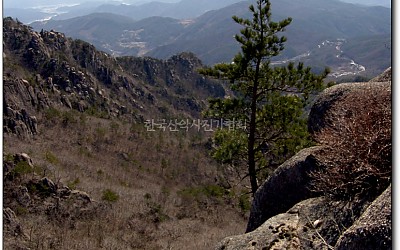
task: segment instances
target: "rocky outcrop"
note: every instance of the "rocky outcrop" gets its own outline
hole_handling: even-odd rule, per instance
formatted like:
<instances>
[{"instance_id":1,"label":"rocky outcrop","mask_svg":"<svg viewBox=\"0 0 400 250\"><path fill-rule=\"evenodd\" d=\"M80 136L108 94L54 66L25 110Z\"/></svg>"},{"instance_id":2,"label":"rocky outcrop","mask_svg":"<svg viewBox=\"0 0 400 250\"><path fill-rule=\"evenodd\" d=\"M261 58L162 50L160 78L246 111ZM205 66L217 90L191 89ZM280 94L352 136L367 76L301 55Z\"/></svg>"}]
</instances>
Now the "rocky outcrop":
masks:
<instances>
[{"instance_id":1,"label":"rocky outcrop","mask_svg":"<svg viewBox=\"0 0 400 250\"><path fill-rule=\"evenodd\" d=\"M392 209L391 202L392 188L390 185L385 192L373 202L353 225L344 232L338 241L335 248L338 250L359 249L367 250L384 249L391 249L392 243L392 229L391 225L392 221Z\"/></svg>"},{"instance_id":2,"label":"rocky outcrop","mask_svg":"<svg viewBox=\"0 0 400 250\"><path fill-rule=\"evenodd\" d=\"M17 135L22 138L29 138L34 135L38 133L38 125L37 118L28 114L28 113L24 108L18 111L13 109L7 106L4 113L3 128L6 133L12 133Z\"/></svg>"},{"instance_id":3,"label":"rocky outcrop","mask_svg":"<svg viewBox=\"0 0 400 250\"><path fill-rule=\"evenodd\" d=\"M172 57L168 60L161 60L150 58L137 58L131 57L115 58L103 52L97 51L94 46L80 40L74 40L57 31L45 31L37 32L19 22L6 17L3 21L4 73L3 77L4 87L4 131L9 134L16 134L23 138L30 138L37 134L40 127L44 122L42 117L43 111L52 108L62 112L72 109L107 118L118 117L134 122L143 121L145 117L152 119L163 116L166 110L179 110L179 116L185 116L199 118L208 97L221 97L226 94L220 82L205 78L197 72L198 68L203 66L200 60L192 53L183 53Z\"/></svg>"},{"instance_id":4,"label":"rocky outcrop","mask_svg":"<svg viewBox=\"0 0 400 250\"><path fill-rule=\"evenodd\" d=\"M226 238L217 245L216 250L226 249L327 249L347 250L358 249L391 249L391 186L378 197L371 191L372 196L358 197L352 200L342 199L333 199L309 191L310 171L320 168L325 169L329 168L333 162L325 163L323 155L330 148L321 146L303 150L279 167L260 187L254 197L246 234ZM389 70L379 79L374 79L374 82L340 84L325 90L317 99L311 111L309 121L309 130L314 136L327 126L331 126L331 122L340 117L347 117L349 110L344 110L340 102L351 93L360 97L357 101L363 101L363 94L366 90L378 93L385 91L391 93L391 81L383 81L389 79ZM354 110L350 112L360 112L360 110Z\"/></svg>"},{"instance_id":5,"label":"rocky outcrop","mask_svg":"<svg viewBox=\"0 0 400 250\"><path fill-rule=\"evenodd\" d=\"M22 242L21 246L26 246L23 242L25 235L23 228L19 222L18 215L32 214L36 216L44 216L62 223L70 223L72 225L83 218L91 218L99 213L104 206L100 203L95 201L85 192L78 190L73 190L59 182L55 183L49 177L41 177L35 173L34 165L32 159L25 153L11 155L5 156L4 162L5 168L3 168L4 207L3 214L7 236L8 246L16 246L14 242ZM11 247L10 249L25 249L23 248L15 248ZM17 215L14 211L18 211Z\"/></svg>"},{"instance_id":6,"label":"rocky outcrop","mask_svg":"<svg viewBox=\"0 0 400 250\"><path fill-rule=\"evenodd\" d=\"M28 138L38 133L38 122L36 116L31 114L36 110L41 110L49 107L50 103L46 92L38 87L33 87L27 80L21 79L16 79L12 80L7 78L3 81L4 87L4 95L3 99L4 109L3 127L5 132L17 134L19 136L23 138Z\"/></svg>"},{"instance_id":7,"label":"rocky outcrop","mask_svg":"<svg viewBox=\"0 0 400 250\"><path fill-rule=\"evenodd\" d=\"M321 197L306 199L298 203L286 212L272 217L255 230L247 234L226 238L215 248L219 250L266 249L282 250L280 249L304 249L311 250L332 249L342 232L353 223L355 219L365 208L365 206L361 206L343 201L331 201Z\"/></svg>"},{"instance_id":8,"label":"rocky outcrop","mask_svg":"<svg viewBox=\"0 0 400 250\"><path fill-rule=\"evenodd\" d=\"M15 213L11 208L7 207L3 209L3 245L4 249L22 249L20 250L30 249L25 245L27 245L28 237L25 231Z\"/></svg>"},{"instance_id":9,"label":"rocky outcrop","mask_svg":"<svg viewBox=\"0 0 400 250\"><path fill-rule=\"evenodd\" d=\"M318 146L316 147L308 148L301 151L283 164L261 185L254 197L246 232L250 232L254 230L268 219L278 214L286 212L290 208L297 203L301 201L316 196L308 188L309 180L310 182L309 172L317 169L320 163L316 155L320 154L324 149Z\"/></svg>"},{"instance_id":10,"label":"rocky outcrop","mask_svg":"<svg viewBox=\"0 0 400 250\"><path fill-rule=\"evenodd\" d=\"M34 166L33 165L32 159L25 153L19 153L12 156L8 155L8 156L4 158L11 158L9 159L4 159L3 164L4 164L3 169L3 177L6 178L13 178L10 175L14 174L16 166L20 163L23 163L20 165L23 165L31 171L32 171Z\"/></svg>"}]
</instances>

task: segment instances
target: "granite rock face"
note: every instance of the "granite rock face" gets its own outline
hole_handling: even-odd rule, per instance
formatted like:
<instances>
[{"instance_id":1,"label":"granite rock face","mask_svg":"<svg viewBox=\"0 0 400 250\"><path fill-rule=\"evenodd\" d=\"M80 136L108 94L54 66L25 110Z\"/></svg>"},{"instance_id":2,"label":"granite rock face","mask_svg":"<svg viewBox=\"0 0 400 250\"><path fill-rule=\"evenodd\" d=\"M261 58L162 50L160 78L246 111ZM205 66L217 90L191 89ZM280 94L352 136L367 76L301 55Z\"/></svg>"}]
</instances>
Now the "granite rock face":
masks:
<instances>
[{"instance_id":1,"label":"granite rock face","mask_svg":"<svg viewBox=\"0 0 400 250\"><path fill-rule=\"evenodd\" d=\"M218 250L260 249L260 250L269 249L279 250L284 249L313 249L317 250L326 249L331 249L335 244L344 230L352 225L356 217L360 215L365 209L368 203L362 205L358 204L350 204L344 201L332 201L322 197L317 197L304 200L296 204L286 212L277 215L270 218L255 230L246 234L242 235L225 238L216 248ZM356 248L345 248L348 249L358 249Z\"/></svg>"},{"instance_id":2,"label":"granite rock face","mask_svg":"<svg viewBox=\"0 0 400 250\"><path fill-rule=\"evenodd\" d=\"M342 234L335 247L337 250L358 249L368 250L383 249L391 249L392 243L392 229L391 224L392 212L391 199L392 189L390 185L366 210L354 224Z\"/></svg>"},{"instance_id":3,"label":"granite rock face","mask_svg":"<svg viewBox=\"0 0 400 250\"><path fill-rule=\"evenodd\" d=\"M308 188L308 184L310 180L308 173L318 168L319 162L316 155L325 149L322 147L318 146L316 147L308 148L301 151L293 157L277 168L273 175L268 178L260 187L254 197L249 220L246 232L250 232L254 230L268 219L278 214L286 212L290 208L297 203L301 201L316 196Z\"/></svg>"}]
</instances>

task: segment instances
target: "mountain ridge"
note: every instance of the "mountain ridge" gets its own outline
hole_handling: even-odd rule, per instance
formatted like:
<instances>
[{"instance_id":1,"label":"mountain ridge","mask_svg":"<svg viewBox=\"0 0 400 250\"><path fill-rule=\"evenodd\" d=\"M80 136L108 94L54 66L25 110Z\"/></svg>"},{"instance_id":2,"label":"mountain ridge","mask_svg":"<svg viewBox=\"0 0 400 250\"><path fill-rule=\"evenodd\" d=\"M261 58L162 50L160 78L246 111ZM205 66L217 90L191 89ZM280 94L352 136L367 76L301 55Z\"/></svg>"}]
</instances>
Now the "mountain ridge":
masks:
<instances>
[{"instance_id":1,"label":"mountain ridge","mask_svg":"<svg viewBox=\"0 0 400 250\"><path fill-rule=\"evenodd\" d=\"M97 51L94 46L80 40L73 40L56 31L44 31L36 32L7 17L4 21L4 39L5 45L4 52L6 57L5 64L5 71L6 79L12 79L14 74L26 71L9 71L10 68L28 67L40 74L40 79L51 79L52 84L57 85L59 90L74 93L79 97L83 92L87 92L88 97L86 102L105 102L101 105L107 109L115 105L107 104L106 100L110 95L125 96L119 103L126 102L132 106L124 108L143 117L157 114L161 115L157 109L164 105L172 105L169 109L178 109L190 116L199 117L200 106L204 106L208 96L224 96L223 87L215 81L205 79L196 72L196 68L202 67L202 62L192 54L188 53L173 56L167 60L161 60L150 58L137 58L129 57L113 58L103 52ZM87 86L82 89L74 90L71 85L74 81L78 81L80 86ZM104 89L103 94L99 96L91 89ZM147 106L150 111L144 113L140 106ZM182 85L187 85L182 93ZM80 98L73 97L78 103ZM117 110L123 107L117 105ZM15 56L8 55L15 52ZM160 93L155 97L153 93Z\"/></svg>"},{"instance_id":2,"label":"mountain ridge","mask_svg":"<svg viewBox=\"0 0 400 250\"><path fill-rule=\"evenodd\" d=\"M132 21L128 29L124 27L116 27L110 31L117 35L101 40L96 40L78 34L79 26L74 26L75 30L60 29L70 36L93 42L97 47L117 56L126 55L134 55L147 56L165 59L177 53L184 51L190 51L199 56L204 63L211 64L230 60L239 48L232 37L239 32L240 26L234 23L230 16L236 15L245 17L249 1L242 1L217 10L210 11L194 19L186 20L170 19L159 17L160 23L154 22L155 18ZM298 1L281 1L272 3L273 18L277 20L291 16L293 21L284 34L289 39L283 53L277 60L292 58L312 50L321 42L327 40L346 39L350 41L358 37L381 35L384 42L391 36L391 29L390 10L383 7L364 7L333 0L328 2L321 3L320 1L308 0L305 4ZM372 75L379 73L390 66L390 58L384 53L386 60L384 65L373 65L366 70L372 70L367 74ZM49 29L57 27L57 23L61 23L69 21L51 21L44 23L33 23L32 26L36 29L44 28ZM330 66L334 69L340 65L330 65L326 62L333 61L329 58L319 62L326 65L310 65L316 67ZM124 18L115 15L113 19ZM95 38L95 34L87 34ZM106 23L105 19L99 23ZM368 51L362 52L358 53L368 53Z\"/></svg>"}]
</instances>

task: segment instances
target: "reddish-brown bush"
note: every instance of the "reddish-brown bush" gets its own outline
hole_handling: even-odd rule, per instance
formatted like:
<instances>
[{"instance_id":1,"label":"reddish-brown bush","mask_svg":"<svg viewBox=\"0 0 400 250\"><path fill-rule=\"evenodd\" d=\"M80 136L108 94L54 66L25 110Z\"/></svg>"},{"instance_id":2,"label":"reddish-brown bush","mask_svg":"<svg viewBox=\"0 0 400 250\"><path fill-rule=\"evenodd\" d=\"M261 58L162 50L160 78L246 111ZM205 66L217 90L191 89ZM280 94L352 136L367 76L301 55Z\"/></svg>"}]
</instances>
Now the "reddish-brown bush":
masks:
<instances>
[{"instance_id":1,"label":"reddish-brown bush","mask_svg":"<svg viewBox=\"0 0 400 250\"><path fill-rule=\"evenodd\" d=\"M311 187L313 191L321 192L329 196L340 199L348 199L373 197L385 190L391 181L392 165L391 120L391 92L386 90L379 91L368 89L360 93L359 91L355 91L347 96L331 110L329 118L331 126L324 128L321 132L316 135L319 142L328 146L329 150L326 151L322 157L325 167L318 171L311 173L313 180Z\"/></svg>"}]
</instances>

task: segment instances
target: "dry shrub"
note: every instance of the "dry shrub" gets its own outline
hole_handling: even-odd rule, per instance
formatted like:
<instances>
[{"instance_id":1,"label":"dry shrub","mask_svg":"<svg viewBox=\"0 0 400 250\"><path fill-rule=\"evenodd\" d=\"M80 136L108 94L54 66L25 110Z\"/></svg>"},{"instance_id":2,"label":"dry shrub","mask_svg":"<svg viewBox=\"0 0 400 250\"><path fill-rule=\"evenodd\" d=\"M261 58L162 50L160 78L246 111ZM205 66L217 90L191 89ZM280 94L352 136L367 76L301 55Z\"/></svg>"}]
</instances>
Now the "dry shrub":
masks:
<instances>
[{"instance_id":1,"label":"dry shrub","mask_svg":"<svg viewBox=\"0 0 400 250\"><path fill-rule=\"evenodd\" d=\"M311 173L312 181L312 190L339 199L371 198L375 197L385 190L391 181L392 166L391 127L391 92L385 89L368 89L361 91L354 91L349 94L330 112L329 121L332 125L324 128L317 136L317 140L323 144L327 145L329 149L322 156L325 167L315 172Z\"/></svg>"}]
</instances>

